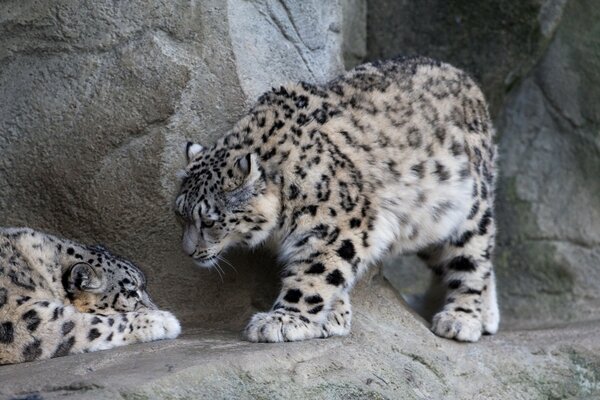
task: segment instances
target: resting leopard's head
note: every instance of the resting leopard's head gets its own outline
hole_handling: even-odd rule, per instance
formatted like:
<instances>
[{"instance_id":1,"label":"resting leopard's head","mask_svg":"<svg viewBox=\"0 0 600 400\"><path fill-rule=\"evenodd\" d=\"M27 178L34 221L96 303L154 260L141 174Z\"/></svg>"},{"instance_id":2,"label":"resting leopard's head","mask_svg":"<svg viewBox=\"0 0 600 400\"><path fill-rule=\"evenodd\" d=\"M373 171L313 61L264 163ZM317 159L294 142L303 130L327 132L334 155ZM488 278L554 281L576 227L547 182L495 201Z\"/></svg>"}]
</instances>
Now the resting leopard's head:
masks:
<instances>
[{"instance_id":1,"label":"resting leopard's head","mask_svg":"<svg viewBox=\"0 0 600 400\"><path fill-rule=\"evenodd\" d=\"M181 187L175 202L175 211L183 227L183 249L199 266L210 267L216 264L221 253L233 245L242 244L252 247L262 243L269 235L277 221L279 209L279 201L277 196L267 183L264 171L254 153L233 154L229 149L214 147L205 149L197 144L188 143L186 150L188 164L183 174Z\"/></svg>"},{"instance_id":2,"label":"resting leopard's head","mask_svg":"<svg viewBox=\"0 0 600 400\"><path fill-rule=\"evenodd\" d=\"M82 261L72 264L63 274L63 285L72 304L81 312L91 312L108 315L123 312L128 312L143 309L156 309L146 290L146 280L142 271L132 262L117 256L100 246L90 246L87 250L87 254L83 254Z\"/></svg>"}]
</instances>

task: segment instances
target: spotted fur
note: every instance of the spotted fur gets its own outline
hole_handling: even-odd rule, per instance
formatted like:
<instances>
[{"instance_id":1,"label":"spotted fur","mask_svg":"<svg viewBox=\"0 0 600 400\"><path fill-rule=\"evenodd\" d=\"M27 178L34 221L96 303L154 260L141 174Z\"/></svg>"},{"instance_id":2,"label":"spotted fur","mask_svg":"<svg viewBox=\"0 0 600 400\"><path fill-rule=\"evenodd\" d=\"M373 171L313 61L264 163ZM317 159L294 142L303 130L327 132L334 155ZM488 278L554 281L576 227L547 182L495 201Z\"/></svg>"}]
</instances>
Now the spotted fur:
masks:
<instances>
[{"instance_id":1,"label":"spotted fur","mask_svg":"<svg viewBox=\"0 0 600 400\"><path fill-rule=\"evenodd\" d=\"M134 343L176 337L180 331L179 322L171 313L157 310L146 292L146 281L142 272L131 262L112 254L102 246L86 246L26 228L0 229L0 365L44 359L77 353L101 350Z\"/></svg>"},{"instance_id":2,"label":"spotted fur","mask_svg":"<svg viewBox=\"0 0 600 400\"><path fill-rule=\"evenodd\" d=\"M369 265L395 253L418 252L447 289L445 306L432 320L432 329L437 335L462 341L477 341L483 333L495 333L499 320L491 258L494 245L495 226L493 211L495 163L494 133L483 94L463 71L422 57L365 64L322 86L303 83L284 86L264 94L253 108L228 134L209 147L189 144L187 150L188 161L175 207L184 227L183 248L200 266L213 266L221 253L236 243L252 247L269 240L276 244L283 267L281 292L270 311L254 315L244 333L250 341L280 342L348 334L351 322L350 289Z\"/></svg>"}]
</instances>

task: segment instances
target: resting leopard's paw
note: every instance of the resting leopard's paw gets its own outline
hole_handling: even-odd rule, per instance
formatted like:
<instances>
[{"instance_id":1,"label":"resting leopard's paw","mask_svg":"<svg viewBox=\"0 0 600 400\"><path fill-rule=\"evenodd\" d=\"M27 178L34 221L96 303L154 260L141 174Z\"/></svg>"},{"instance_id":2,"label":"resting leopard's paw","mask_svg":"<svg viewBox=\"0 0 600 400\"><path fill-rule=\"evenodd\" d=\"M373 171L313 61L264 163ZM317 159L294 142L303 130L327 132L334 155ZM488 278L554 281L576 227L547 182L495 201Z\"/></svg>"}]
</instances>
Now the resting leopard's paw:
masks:
<instances>
[{"instance_id":1,"label":"resting leopard's paw","mask_svg":"<svg viewBox=\"0 0 600 400\"><path fill-rule=\"evenodd\" d=\"M164 339L174 339L180 334L181 330L180 324L176 317L171 313L167 311L153 310L141 313L136 316L133 333L137 340L143 342Z\"/></svg>"}]
</instances>

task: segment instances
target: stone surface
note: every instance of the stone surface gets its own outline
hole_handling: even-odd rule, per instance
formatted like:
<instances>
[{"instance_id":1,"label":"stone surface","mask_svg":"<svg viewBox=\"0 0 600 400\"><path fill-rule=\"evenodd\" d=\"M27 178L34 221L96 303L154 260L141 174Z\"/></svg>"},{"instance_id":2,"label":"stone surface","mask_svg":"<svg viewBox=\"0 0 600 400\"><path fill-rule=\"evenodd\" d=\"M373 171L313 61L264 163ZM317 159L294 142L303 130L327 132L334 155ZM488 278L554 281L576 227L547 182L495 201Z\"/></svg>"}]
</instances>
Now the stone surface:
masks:
<instances>
[{"instance_id":1,"label":"stone surface","mask_svg":"<svg viewBox=\"0 0 600 400\"><path fill-rule=\"evenodd\" d=\"M343 34L343 49L344 65L347 70L363 62L367 55L367 0L342 0Z\"/></svg>"},{"instance_id":2,"label":"stone surface","mask_svg":"<svg viewBox=\"0 0 600 400\"><path fill-rule=\"evenodd\" d=\"M336 75L343 69L342 52L342 11L339 1L324 2L317 0L311 0L299 2L290 0L271 1L267 0L228 0L229 31L236 60L238 78L247 98L252 101L272 87L283 83L301 80L313 82L324 82Z\"/></svg>"},{"instance_id":3,"label":"stone surface","mask_svg":"<svg viewBox=\"0 0 600 400\"><path fill-rule=\"evenodd\" d=\"M509 283L503 297L508 316L521 326L527 326L599 318L600 311L600 143L600 10L598 1L577 1L568 3L554 38L539 63L510 95L499 118L498 128L502 133L500 141L501 178L499 188L500 204L498 210L500 232L497 259L500 279Z\"/></svg>"},{"instance_id":4,"label":"stone surface","mask_svg":"<svg viewBox=\"0 0 600 400\"><path fill-rule=\"evenodd\" d=\"M322 399L531 399L594 398L600 395L600 345L594 336L600 326L597 322L547 330L503 332L494 337L485 337L477 344L461 344L433 336L420 318L412 315L379 274L365 279L355 291L355 315L353 332L349 337L280 344L254 344L240 341L237 333L214 330L188 330L177 340L138 345L114 350L18 365L0 367L0 398L41 398L46 400L70 398L85 399L157 399L162 398L257 399Z\"/></svg>"},{"instance_id":5,"label":"stone surface","mask_svg":"<svg viewBox=\"0 0 600 400\"><path fill-rule=\"evenodd\" d=\"M412 2L373 0L369 2L368 41L370 58L387 57L400 53L422 53L460 65L477 77L492 105L492 113L497 125L500 154L497 198L498 244L495 260L497 267L504 326L540 326L569 321L595 319L599 318L600 212L600 135L599 131L600 27L600 1L505 1L473 3L432 1ZM420 260L414 257L398 259L388 263L387 274L414 307L423 308L423 293L428 285L428 273Z\"/></svg>"},{"instance_id":6,"label":"stone surface","mask_svg":"<svg viewBox=\"0 0 600 400\"><path fill-rule=\"evenodd\" d=\"M385 0L368 0L367 38L368 58L372 59L393 57L399 55L425 55L448 62L467 71L479 81L494 113L500 109L505 93L533 66L551 38L561 19L565 0L530 0L516 1L510 0L473 2L466 0L447 1L441 0L407 1Z\"/></svg>"}]
</instances>

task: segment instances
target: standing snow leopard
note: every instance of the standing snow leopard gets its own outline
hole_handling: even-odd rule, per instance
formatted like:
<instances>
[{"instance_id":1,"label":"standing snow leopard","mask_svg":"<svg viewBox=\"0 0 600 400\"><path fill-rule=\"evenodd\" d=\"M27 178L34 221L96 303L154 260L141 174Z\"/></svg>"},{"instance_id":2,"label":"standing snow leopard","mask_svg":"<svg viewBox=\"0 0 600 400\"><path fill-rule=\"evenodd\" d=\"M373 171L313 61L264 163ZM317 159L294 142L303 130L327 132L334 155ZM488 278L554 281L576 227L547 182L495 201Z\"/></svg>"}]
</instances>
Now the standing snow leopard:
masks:
<instances>
[{"instance_id":1,"label":"standing snow leopard","mask_svg":"<svg viewBox=\"0 0 600 400\"><path fill-rule=\"evenodd\" d=\"M499 316L491 258L494 245L495 227L493 212L496 149L493 140L494 132L482 92L465 73L447 64L420 57L363 64L322 86L303 83L284 86L263 94L250 112L210 148L188 142L187 153L188 162L175 206L184 227L183 248L200 266L211 267L226 248L239 243L252 247L270 239L278 244L279 258L284 265L281 292L270 311L254 314L244 333L249 341L271 342L292 341L348 334L352 317L348 291L369 265L395 253L417 252L446 286L445 306L433 317L431 330L437 335L462 341L477 341L483 333L493 334L498 330Z\"/></svg>"},{"instance_id":2,"label":"standing snow leopard","mask_svg":"<svg viewBox=\"0 0 600 400\"><path fill-rule=\"evenodd\" d=\"M129 344L176 337L180 332L180 324L170 312L157 310L146 292L146 281L144 275L132 262L116 256L100 246L86 246L27 228L0 228L0 365L44 359L78 353L108 349Z\"/></svg>"}]
</instances>

